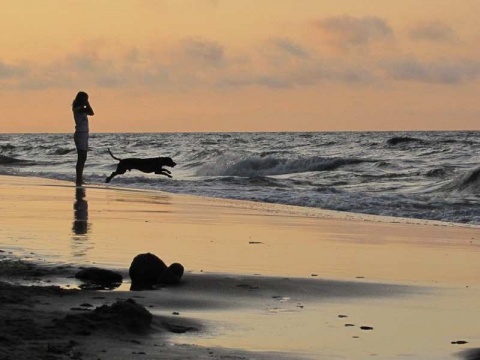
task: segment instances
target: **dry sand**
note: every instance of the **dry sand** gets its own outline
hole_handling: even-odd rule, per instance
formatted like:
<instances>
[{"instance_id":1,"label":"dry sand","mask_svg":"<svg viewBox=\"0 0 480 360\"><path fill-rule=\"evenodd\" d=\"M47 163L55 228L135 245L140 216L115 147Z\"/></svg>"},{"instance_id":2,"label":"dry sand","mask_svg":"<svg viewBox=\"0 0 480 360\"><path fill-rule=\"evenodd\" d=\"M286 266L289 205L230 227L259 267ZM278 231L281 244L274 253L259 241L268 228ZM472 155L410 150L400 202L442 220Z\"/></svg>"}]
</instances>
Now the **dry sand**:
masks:
<instances>
[{"instance_id":1,"label":"dry sand","mask_svg":"<svg viewBox=\"0 0 480 360\"><path fill-rule=\"evenodd\" d=\"M374 357L382 359L477 359L480 342L478 301L480 297L480 228L428 222L355 215L292 207L90 186L78 189L66 182L29 178L0 176L0 237L1 241L0 284L0 359L133 359L364 359ZM168 263L181 262L187 271L180 285L139 292L129 292L128 266L135 255L150 251ZM148 329L130 328L117 318L90 318L96 308L131 298L154 316ZM72 277L80 266L99 266L120 271L125 283L115 291L77 290L79 283Z\"/></svg>"}]
</instances>

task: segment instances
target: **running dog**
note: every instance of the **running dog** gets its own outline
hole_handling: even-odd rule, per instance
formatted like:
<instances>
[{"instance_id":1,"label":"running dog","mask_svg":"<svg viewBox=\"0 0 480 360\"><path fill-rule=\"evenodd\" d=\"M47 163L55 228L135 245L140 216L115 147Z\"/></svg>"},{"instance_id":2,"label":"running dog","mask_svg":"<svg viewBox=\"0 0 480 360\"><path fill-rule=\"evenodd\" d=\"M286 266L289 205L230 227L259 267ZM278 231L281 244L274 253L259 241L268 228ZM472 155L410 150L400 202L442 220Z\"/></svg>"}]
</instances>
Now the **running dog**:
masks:
<instances>
[{"instance_id":1,"label":"running dog","mask_svg":"<svg viewBox=\"0 0 480 360\"><path fill-rule=\"evenodd\" d=\"M136 158L119 159L113 155L108 147L108 152L114 159L119 161L116 170L111 175L106 178L106 183L110 182L114 176L124 174L127 170L130 171L133 169L135 169L145 173L153 173L166 176L170 178L172 177L170 171L163 168L163 166L174 167L177 165L170 157L164 157L148 158L144 159Z\"/></svg>"}]
</instances>

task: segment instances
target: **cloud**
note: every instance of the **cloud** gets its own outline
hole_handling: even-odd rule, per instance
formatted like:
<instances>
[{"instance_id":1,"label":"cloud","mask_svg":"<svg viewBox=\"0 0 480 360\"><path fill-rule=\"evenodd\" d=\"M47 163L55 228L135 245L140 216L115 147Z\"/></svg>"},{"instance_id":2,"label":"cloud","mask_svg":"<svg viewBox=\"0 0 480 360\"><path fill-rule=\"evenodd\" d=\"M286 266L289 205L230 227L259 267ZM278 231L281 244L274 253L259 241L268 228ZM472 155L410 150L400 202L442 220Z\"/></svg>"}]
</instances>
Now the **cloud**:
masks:
<instances>
[{"instance_id":1,"label":"cloud","mask_svg":"<svg viewBox=\"0 0 480 360\"><path fill-rule=\"evenodd\" d=\"M224 49L222 45L216 42L203 39L196 39L190 38L182 41L174 54L179 57L181 61L202 66L209 66L216 67L224 65L225 58Z\"/></svg>"},{"instance_id":2,"label":"cloud","mask_svg":"<svg viewBox=\"0 0 480 360\"><path fill-rule=\"evenodd\" d=\"M190 38L181 40L168 48L158 49L151 47L140 48L134 47L121 48L116 45L110 49L106 43L101 46L89 46L90 52L81 46L71 53L45 63L35 63L22 60L10 63L0 62L0 89L38 91L50 88L96 88L166 92L191 91L197 89L219 90L252 87L261 87L269 89L283 89L302 88L324 84L343 84L349 86L374 86L382 82L406 81L430 84L444 84L451 85L474 81L480 77L480 60L454 59L423 62L413 57L382 61L383 53L366 56L330 56L307 47L290 38L282 37L272 37L261 43L261 47L247 49L231 55L221 43L206 39ZM389 36L389 30L377 31L381 26L374 26L376 33L385 35L363 35L360 39L351 39L350 42L365 44ZM362 18L362 26L375 23Z\"/></svg>"},{"instance_id":3,"label":"cloud","mask_svg":"<svg viewBox=\"0 0 480 360\"><path fill-rule=\"evenodd\" d=\"M436 22L421 23L412 28L409 32L409 37L414 40L423 40L435 42L454 42L458 39L454 31L451 27L444 23L436 21Z\"/></svg>"},{"instance_id":4,"label":"cloud","mask_svg":"<svg viewBox=\"0 0 480 360\"><path fill-rule=\"evenodd\" d=\"M413 58L407 58L400 60L384 64L384 66L387 76L395 80L452 85L474 80L478 78L480 74L480 62L467 60L439 60L432 62L422 62Z\"/></svg>"},{"instance_id":5,"label":"cloud","mask_svg":"<svg viewBox=\"0 0 480 360\"><path fill-rule=\"evenodd\" d=\"M268 42L284 54L292 57L301 58L309 58L309 52L305 48L291 40L287 38L273 38Z\"/></svg>"},{"instance_id":6,"label":"cloud","mask_svg":"<svg viewBox=\"0 0 480 360\"><path fill-rule=\"evenodd\" d=\"M5 63L1 61L0 62L0 79L7 79L25 75L28 73L28 68L24 66L20 65L14 65Z\"/></svg>"},{"instance_id":7,"label":"cloud","mask_svg":"<svg viewBox=\"0 0 480 360\"><path fill-rule=\"evenodd\" d=\"M355 17L345 15L345 16L332 17L319 20L314 23L317 29L321 30L333 46L341 48L356 47L364 47L375 42L389 40L393 39L394 35L393 30L386 21L378 17L373 16Z\"/></svg>"},{"instance_id":8,"label":"cloud","mask_svg":"<svg viewBox=\"0 0 480 360\"><path fill-rule=\"evenodd\" d=\"M298 64L287 69L270 68L263 71L253 71L246 73L231 75L231 74L219 79L218 86L229 88L239 88L253 86L265 87L272 89L284 89L299 88L313 86L323 83L340 83L352 85L357 84L365 84L375 81L375 75L370 69L360 66L352 67L339 62L335 63L312 58L311 60Z\"/></svg>"}]
</instances>

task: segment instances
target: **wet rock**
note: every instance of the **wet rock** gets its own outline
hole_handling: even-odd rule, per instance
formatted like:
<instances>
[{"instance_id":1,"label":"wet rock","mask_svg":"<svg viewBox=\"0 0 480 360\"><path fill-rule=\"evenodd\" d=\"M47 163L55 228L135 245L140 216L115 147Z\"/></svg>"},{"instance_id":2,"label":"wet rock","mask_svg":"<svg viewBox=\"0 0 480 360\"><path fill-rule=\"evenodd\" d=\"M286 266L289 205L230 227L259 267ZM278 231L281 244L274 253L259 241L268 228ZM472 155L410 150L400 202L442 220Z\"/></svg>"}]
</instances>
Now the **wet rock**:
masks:
<instances>
[{"instance_id":1,"label":"wet rock","mask_svg":"<svg viewBox=\"0 0 480 360\"><path fill-rule=\"evenodd\" d=\"M363 330L373 330L373 327L369 326L361 326L360 329Z\"/></svg>"},{"instance_id":2,"label":"wet rock","mask_svg":"<svg viewBox=\"0 0 480 360\"><path fill-rule=\"evenodd\" d=\"M469 342L462 340L458 340L456 341L452 341L451 344L456 344L461 345L466 344Z\"/></svg>"},{"instance_id":3,"label":"wet rock","mask_svg":"<svg viewBox=\"0 0 480 360\"><path fill-rule=\"evenodd\" d=\"M75 278L76 278L85 282L89 284L80 287L85 287L89 288L90 286L93 288L99 287L100 288L113 288L117 287L121 284L123 280L122 276L118 273L113 271L96 267L90 267L81 270L75 274Z\"/></svg>"},{"instance_id":4,"label":"wet rock","mask_svg":"<svg viewBox=\"0 0 480 360\"><path fill-rule=\"evenodd\" d=\"M126 300L120 300L111 305L105 305L98 307L94 310L80 314L71 314L66 316L60 323L62 326L71 330L75 333L89 333L93 330L103 331L143 333L149 329L152 319L152 314L142 306L137 303L131 298Z\"/></svg>"},{"instance_id":5,"label":"wet rock","mask_svg":"<svg viewBox=\"0 0 480 360\"><path fill-rule=\"evenodd\" d=\"M184 268L181 264L177 263L173 263L163 272L159 279L159 282L165 284L178 284L180 281L184 273Z\"/></svg>"},{"instance_id":6,"label":"wet rock","mask_svg":"<svg viewBox=\"0 0 480 360\"><path fill-rule=\"evenodd\" d=\"M173 333L180 334L192 331L196 331L197 330L195 327L183 325L181 324L176 324L169 322L166 321L162 322L162 324L168 331Z\"/></svg>"},{"instance_id":7,"label":"wet rock","mask_svg":"<svg viewBox=\"0 0 480 360\"><path fill-rule=\"evenodd\" d=\"M140 254L135 257L132 262L129 269L129 274L133 284L137 284L139 286L152 286L157 283L160 277L167 268L166 264L159 258L155 255L150 253L146 253L144 254Z\"/></svg>"},{"instance_id":8,"label":"wet rock","mask_svg":"<svg viewBox=\"0 0 480 360\"><path fill-rule=\"evenodd\" d=\"M129 272L132 283L131 290L139 290L152 289L154 285L161 284L171 285L179 283L184 273L184 266L178 263L174 263L167 267L163 261L155 255L150 253L137 255L133 260L130 267Z\"/></svg>"}]
</instances>

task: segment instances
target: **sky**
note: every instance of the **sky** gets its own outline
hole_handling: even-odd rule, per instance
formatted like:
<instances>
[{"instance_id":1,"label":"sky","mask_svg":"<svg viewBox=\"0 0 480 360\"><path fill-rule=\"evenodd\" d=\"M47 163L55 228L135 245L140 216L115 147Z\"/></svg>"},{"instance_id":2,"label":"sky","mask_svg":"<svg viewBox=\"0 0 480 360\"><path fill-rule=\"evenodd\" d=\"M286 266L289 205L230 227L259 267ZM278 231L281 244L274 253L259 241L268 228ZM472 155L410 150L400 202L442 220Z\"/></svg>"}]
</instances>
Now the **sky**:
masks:
<instances>
[{"instance_id":1,"label":"sky","mask_svg":"<svg viewBox=\"0 0 480 360\"><path fill-rule=\"evenodd\" d=\"M304 131L479 130L480 104L480 23L476 17L480 12L480 0L144 0L0 0L0 132L74 132L71 102L78 91L87 91L96 115L90 118L91 132L192 132L233 131Z\"/></svg>"}]
</instances>

